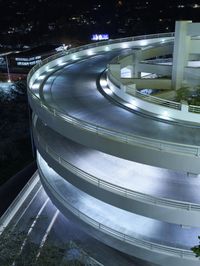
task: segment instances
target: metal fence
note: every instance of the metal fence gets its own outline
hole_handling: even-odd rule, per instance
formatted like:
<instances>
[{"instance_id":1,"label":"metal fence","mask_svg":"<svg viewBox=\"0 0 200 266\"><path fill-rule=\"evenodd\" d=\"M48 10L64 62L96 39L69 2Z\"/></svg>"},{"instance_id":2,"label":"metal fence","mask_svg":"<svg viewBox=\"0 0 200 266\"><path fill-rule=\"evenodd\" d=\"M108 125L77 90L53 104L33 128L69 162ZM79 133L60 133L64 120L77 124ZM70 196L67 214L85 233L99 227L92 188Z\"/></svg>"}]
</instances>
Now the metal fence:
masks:
<instances>
[{"instance_id":1,"label":"metal fence","mask_svg":"<svg viewBox=\"0 0 200 266\"><path fill-rule=\"evenodd\" d=\"M190 145L164 141L132 134L129 134L111 129L102 127L91 123L88 123L84 121L70 116L62 113L53 107L49 106L47 102L43 103L41 99L37 96L32 89L28 85L28 89L29 99L34 100L32 104L47 112L51 115L53 115L69 123L78 128L92 132L101 136L127 144L140 146L140 145L162 151L173 152L195 156L200 156L200 146ZM72 53L83 49L83 47L79 48L70 49L74 51L63 52L46 59L37 65L33 67L28 76L28 84L29 85L31 77L41 66L47 63L68 53ZM150 39L154 37L168 37L173 36L173 32L168 34L161 34L145 36ZM136 40L144 38L144 36L138 36L140 37L126 38L130 41ZM92 45L88 45L84 46L84 49L88 49L88 47L96 47L93 43ZM95 45L102 45L105 42L99 43ZM109 41L105 43L113 43L113 41ZM124 41L124 39L120 40L122 39L119 40Z\"/></svg>"},{"instance_id":2,"label":"metal fence","mask_svg":"<svg viewBox=\"0 0 200 266\"><path fill-rule=\"evenodd\" d=\"M172 200L166 198L162 198L153 196L122 187L112 183L105 181L90 174L73 165L67 161L48 145L45 141L39 134L37 131L37 139L39 146L40 146L56 161L66 169L77 176L86 181L102 189L104 189L124 197L127 198L143 202L150 204L154 204L158 206L177 208L184 210L191 211L200 211L200 205L182 201Z\"/></svg>"},{"instance_id":3,"label":"metal fence","mask_svg":"<svg viewBox=\"0 0 200 266\"><path fill-rule=\"evenodd\" d=\"M169 32L171 33L161 33L148 35L144 35L132 37L123 38L117 39L113 39L115 40L110 39L107 41L103 41L95 43L85 45L77 48L73 48L66 51L63 51L47 58L45 59L41 62L35 65L30 71L27 78L28 85L29 85L31 76L42 66L54 60L69 54L72 54L80 51L103 46L120 43L127 42L131 42L139 40L148 39L161 38L174 37L174 32Z\"/></svg>"},{"instance_id":4,"label":"metal fence","mask_svg":"<svg viewBox=\"0 0 200 266\"><path fill-rule=\"evenodd\" d=\"M144 146L150 148L160 151L172 152L187 155L198 157L200 156L200 146L182 144L160 140L144 137L137 135L129 135L123 132L116 131L112 129L101 127L70 116L62 113L54 108L48 105L47 103L43 104L41 100L30 90L30 95L34 102L35 108L39 108L60 119L70 124L79 129L88 131L103 137L120 142L132 145L140 146Z\"/></svg>"},{"instance_id":5,"label":"metal fence","mask_svg":"<svg viewBox=\"0 0 200 266\"><path fill-rule=\"evenodd\" d=\"M140 238L136 236L130 236L114 229L107 226L99 222L88 216L75 207L73 206L68 202L66 200L54 187L46 178L43 173L40 167L39 166L39 171L43 181L48 188L57 200L71 212L77 217L94 228L125 243L132 244L130 245L138 246L145 249L154 251L155 252L159 252L173 256L190 259L197 260L197 259L192 251L184 249L173 247L168 246L163 244L163 245L151 242Z\"/></svg>"},{"instance_id":6,"label":"metal fence","mask_svg":"<svg viewBox=\"0 0 200 266\"><path fill-rule=\"evenodd\" d=\"M4 230L5 228L14 216L19 207L24 201L24 200L39 182L39 177L37 171L36 171L31 178L26 184L14 200L11 204L7 209L4 214L0 217L0 235Z\"/></svg>"},{"instance_id":7,"label":"metal fence","mask_svg":"<svg viewBox=\"0 0 200 266\"><path fill-rule=\"evenodd\" d=\"M176 102L160 98L147 94L145 94L135 89L134 91L129 85L123 85L119 79L118 79L114 76L112 74L109 70L107 73L107 75L109 79L113 84L119 88L122 87L120 86L126 87L127 90L131 92L128 93L135 97L148 102L166 107L178 110L181 110L181 103Z\"/></svg>"}]
</instances>

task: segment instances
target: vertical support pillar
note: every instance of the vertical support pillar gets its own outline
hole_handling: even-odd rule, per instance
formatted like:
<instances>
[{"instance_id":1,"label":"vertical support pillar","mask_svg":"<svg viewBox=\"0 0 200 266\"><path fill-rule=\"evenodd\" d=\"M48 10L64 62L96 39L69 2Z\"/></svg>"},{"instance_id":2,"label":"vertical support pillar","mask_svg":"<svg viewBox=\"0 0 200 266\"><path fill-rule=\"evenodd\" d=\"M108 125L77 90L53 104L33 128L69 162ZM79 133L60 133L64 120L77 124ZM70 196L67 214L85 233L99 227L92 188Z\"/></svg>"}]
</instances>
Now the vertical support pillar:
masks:
<instances>
[{"instance_id":1,"label":"vertical support pillar","mask_svg":"<svg viewBox=\"0 0 200 266\"><path fill-rule=\"evenodd\" d=\"M136 78L141 78L141 72L139 70L139 63L141 60L141 51L136 51L133 55L133 67L134 65L133 72L133 77Z\"/></svg>"},{"instance_id":2,"label":"vertical support pillar","mask_svg":"<svg viewBox=\"0 0 200 266\"><path fill-rule=\"evenodd\" d=\"M192 22L193 21L177 21L176 23L175 32L174 47L173 56L172 77L172 88L176 90L180 88L182 84L184 77L184 69L188 62L189 56L189 49L190 41L191 37L188 34L188 24Z\"/></svg>"}]
</instances>

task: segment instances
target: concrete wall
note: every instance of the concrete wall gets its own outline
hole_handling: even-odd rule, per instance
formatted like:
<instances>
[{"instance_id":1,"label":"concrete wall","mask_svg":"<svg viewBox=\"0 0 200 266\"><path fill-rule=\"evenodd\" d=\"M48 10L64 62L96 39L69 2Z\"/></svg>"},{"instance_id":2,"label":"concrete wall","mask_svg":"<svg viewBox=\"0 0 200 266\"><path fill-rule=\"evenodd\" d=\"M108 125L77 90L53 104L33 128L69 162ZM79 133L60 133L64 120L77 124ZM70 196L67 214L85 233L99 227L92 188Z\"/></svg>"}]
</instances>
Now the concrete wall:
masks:
<instances>
[{"instance_id":1,"label":"concrete wall","mask_svg":"<svg viewBox=\"0 0 200 266\"><path fill-rule=\"evenodd\" d=\"M193 173L200 173L200 157L196 155L199 153L199 147L178 144L174 143L170 143L163 141L159 141L146 138L144 140L140 136L134 135L132 140L128 141L126 134L122 137L117 135L117 132L108 131L108 135L99 128L99 130L85 130L80 123L68 122L64 119L56 114L55 115L46 108L43 108L40 104L35 102L30 96L29 98L30 104L33 110L41 119L45 123L50 127L62 135L81 144L118 157L154 166ZM146 145L148 141L150 145ZM176 148L178 152L176 153Z\"/></svg>"},{"instance_id":2,"label":"concrete wall","mask_svg":"<svg viewBox=\"0 0 200 266\"><path fill-rule=\"evenodd\" d=\"M116 232L112 234L112 231L107 230L103 226L98 226L93 222L89 220L84 219L84 216L79 214L78 210L73 212L73 211L69 209L68 205L59 195L59 191L54 191L49 183L47 177L46 179L41 170L39 170L41 181L48 195L57 208L68 218L69 218L79 226L83 230L87 233L106 244L114 248L132 256L135 256L144 260L147 260L152 263L155 263L161 266L195 266L199 266L199 259L194 256L191 251L187 251L188 256L184 255L183 250L174 248L170 248L170 250L165 249L162 245L160 250L153 243L146 241L140 241L140 239L136 237L135 240L126 239L126 238L122 240Z\"/></svg>"},{"instance_id":3,"label":"concrete wall","mask_svg":"<svg viewBox=\"0 0 200 266\"><path fill-rule=\"evenodd\" d=\"M100 180L96 183L90 181L79 177L80 169L77 174L70 171L66 168L66 164L62 163L63 159L55 158L51 155L46 147L42 141L38 141L40 138L40 131L39 133L36 126L34 129L34 137L36 146L39 152L42 156L55 171L73 185L86 193L107 203L122 209L144 216L168 222L173 223L179 224L187 226L200 226L200 211L196 210L197 211L191 210L191 205L183 202L172 200L169 202L166 198L166 204L165 199L161 199L140 193L135 193L136 195L131 196L130 192L123 193L122 189L119 189L119 193L117 193L117 185L115 190L109 190L109 186L106 188ZM51 143L46 143L50 149L51 147ZM184 205L181 209L181 202ZM59 153L56 150L56 152L59 157Z\"/></svg>"}]
</instances>

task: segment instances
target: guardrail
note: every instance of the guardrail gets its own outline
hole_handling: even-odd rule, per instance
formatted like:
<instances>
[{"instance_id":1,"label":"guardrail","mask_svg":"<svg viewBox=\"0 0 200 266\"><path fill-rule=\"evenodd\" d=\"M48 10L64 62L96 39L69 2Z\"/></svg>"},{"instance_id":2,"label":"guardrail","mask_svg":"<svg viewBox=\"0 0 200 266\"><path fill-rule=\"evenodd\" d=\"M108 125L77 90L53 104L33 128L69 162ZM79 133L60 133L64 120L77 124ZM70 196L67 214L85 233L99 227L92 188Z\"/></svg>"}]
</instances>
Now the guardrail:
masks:
<instances>
[{"instance_id":1,"label":"guardrail","mask_svg":"<svg viewBox=\"0 0 200 266\"><path fill-rule=\"evenodd\" d=\"M85 50L92 48L119 43L126 42L130 42L139 40L148 39L161 38L161 37L165 38L170 37L174 37L174 32L169 32L171 33L161 33L148 35L144 35L132 37L123 38L105 41L89 44L76 48L72 48L69 50L58 53L45 59L41 62L35 65L30 71L27 77L27 82L29 86L31 76L42 66L54 60L66 55Z\"/></svg>"},{"instance_id":2,"label":"guardrail","mask_svg":"<svg viewBox=\"0 0 200 266\"><path fill-rule=\"evenodd\" d=\"M188 111L193 113L200 114L200 106L189 105L188 107Z\"/></svg>"},{"instance_id":3,"label":"guardrail","mask_svg":"<svg viewBox=\"0 0 200 266\"><path fill-rule=\"evenodd\" d=\"M31 91L31 96L34 100L34 104L37 104L39 108L42 108L52 115L62 120L71 124L79 129L88 131L113 140L132 145L143 146L147 147L152 148L159 151L168 151L183 154L191 155L199 157L200 155L200 146L195 146L162 141L156 139L144 137L137 135L128 135L123 132L116 131L112 129L112 130L89 123L62 113L58 111L52 107L47 104L43 104L41 100L33 93Z\"/></svg>"},{"instance_id":4,"label":"guardrail","mask_svg":"<svg viewBox=\"0 0 200 266\"><path fill-rule=\"evenodd\" d=\"M149 64L158 64L167 63L171 63L172 65L173 58L159 58L155 59L149 59L140 61L140 63Z\"/></svg>"},{"instance_id":5,"label":"guardrail","mask_svg":"<svg viewBox=\"0 0 200 266\"><path fill-rule=\"evenodd\" d=\"M102 189L104 189L118 195L122 196L126 198L132 199L150 204L158 205L162 206L167 207L177 208L189 211L200 211L200 205L198 204L193 204L193 203L174 200L172 200L165 198L161 198L153 196L122 187L109 182L105 181L90 174L75 166L68 162L50 147L41 136L40 136L37 131L37 140L40 146L56 161L66 169L77 176L86 181Z\"/></svg>"},{"instance_id":6,"label":"guardrail","mask_svg":"<svg viewBox=\"0 0 200 266\"><path fill-rule=\"evenodd\" d=\"M131 95L145 101L156 104L166 107L178 110L181 110L181 103L176 102L160 98L150 95L139 92L141 91L135 90L134 90L130 87ZM123 85L120 80L113 76L109 70L109 66L108 69L107 76L110 81L115 85L120 88L122 86L126 87L126 89L129 89L129 85Z\"/></svg>"},{"instance_id":7,"label":"guardrail","mask_svg":"<svg viewBox=\"0 0 200 266\"><path fill-rule=\"evenodd\" d=\"M135 92L131 95L134 95L136 97L149 102L152 103L160 105L165 107L172 108L177 110L181 110L181 104L177 102L172 102L174 101L167 100L160 98L150 95L144 94L139 91L135 90Z\"/></svg>"},{"instance_id":8,"label":"guardrail","mask_svg":"<svg viewBox=\"0 0 200 266\"><path fill-rule=\"evenodd\" d=\"M147 94L142 93L136 89L136 90L131 89L131 93L127 93L142 100L155 104L170 108L172 109L181 110L182 106L181 103L169 100L164 99ZM113 82L116 86L120 88L122 86L126 87L128 90L129 86L128 85L124 85L117 77L114 77L110 70L109 65L108 63L107 69L108 67L107 75L111 82ZM160 64L166 62L171 62L172 59L155 59L153 60L148 60L142 61L139 63L152 64ZM200 106L190 105L188 105L188 112L199 114L200 112ZM117 63L124 57L128 55L126 55L121 55L116 57L109 63ZM160 79L161 81L163 80L161 79Z\"/></svg>"},{"instance_id":9,"label":"guardrail","mask_svg":"<svg viewBox=\"0 0 200 266\"><path fill-rule=\"evenodd\" d=\"M154 251L155 252L159 252L182 258L184 257L185 258L189 259L198 260L195 256L193 252L189 250L158 244L132 236L130 236L119 231L113 229L107 226L102 224L90 217L85 214L78 209L73 206L59 193L57 191L53 186L54 185L50 184L44 175L40 167L39 166L40 177L41 175L43 181L48 188L51 192L62 205L63 205L71 212L80 219L93 227L106 234L118 239L123 242L126 243L143 248Z\"/></svg>"},{"instance_id":10,"label":"guardrail","mask_svg":"<svg viewBox=\"0 0 200 266\"><path fill-rule=\"evenodd\" d=\"M37 171L36 171L31 178L26 184L14 200L1 217L0 220L0 236L1 234L14 216L18 209L24 201L25 199L33 189L39 181L39 177Z\"/></svg>"},{"instance_id":11,"label":"guardrail","mask_svg":"<svg viewBox=\"0 0 200 266\"><path fill-rule=\"evenodd\" d=\"M86 130L107 138L132 145L143 146L155 149L161 151L173 152L190 155L196 156L200 157L200 146L189 145L185 144L180 144L146 137L142 137L137 135L131 134L126 134L122 132L98 126L70 116L62 113L53 107L49 106L47 102L43 103L41 99L33 92L29 86L30 80L32 75L43 65L55 59L67 54L73 53L80 50L87 49L90 47L95 47L100 45L104 45L106 43L104 42L95 44L83 46L85 48L76 48L72 49L66 53L60 53L50 57L44 60L33 68L29 73L28 78L28 92L30 97L34 100L34 104L37 104L39 108L41 108L52 115L57 117L62 120L65 121L82 130ZM145 36L146 38L151 39L154 37L169 37L173 36L173 32L168 34L156 34ZM144 36L140 36L138 37L124 38L129 41L139 40L144 38ZM114 41L108 41L107 43L117 43ZM124 39L117 40L117 41L117 42L124 41Z\"/></svg>"}]
</instances>

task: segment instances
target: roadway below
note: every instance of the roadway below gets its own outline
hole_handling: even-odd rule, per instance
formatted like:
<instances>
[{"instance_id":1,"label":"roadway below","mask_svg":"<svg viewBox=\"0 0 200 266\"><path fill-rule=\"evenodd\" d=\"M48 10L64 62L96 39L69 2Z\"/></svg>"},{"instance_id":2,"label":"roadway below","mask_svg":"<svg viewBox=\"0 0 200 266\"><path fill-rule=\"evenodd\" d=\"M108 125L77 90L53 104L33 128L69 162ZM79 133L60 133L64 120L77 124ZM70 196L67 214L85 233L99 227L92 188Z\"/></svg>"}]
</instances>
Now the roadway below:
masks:
<instances>
[{"instance_id":1,"label":"roadway below","mask_svg":"<svg viewBox=\"0 0 200 266\"><path fill-rule=\"evenodd\" d=\"M0 217L4 213L11 203L15 198L28 181L33 174L36 170L37 169L36 162L33 162L13 176L4 184L1 186L0 187Z\"/></svg>"},{"instance_id":2,"label":"roadway below","mask_svg":"<svg viewBox=\"0 0 200 266\"><path fill-rule=\"evenodd\" d=\"M68 245L73 242L80 254L82 251L91 258L94 264L93 265L119 266L123 265L130 266L150 266L150 265L140 260L126 255L103 244L82 231L79 227L60 213L48 197L39 181L35 186L32 191L21 205L9 225L14 229L14 233L22 232L29 236L32 241L42 247L47 242L55 245L64 246ZM66 251L67 255L70 250ZM94 262L96 259L96 265Z\"/></svg>"}]
</instances>

